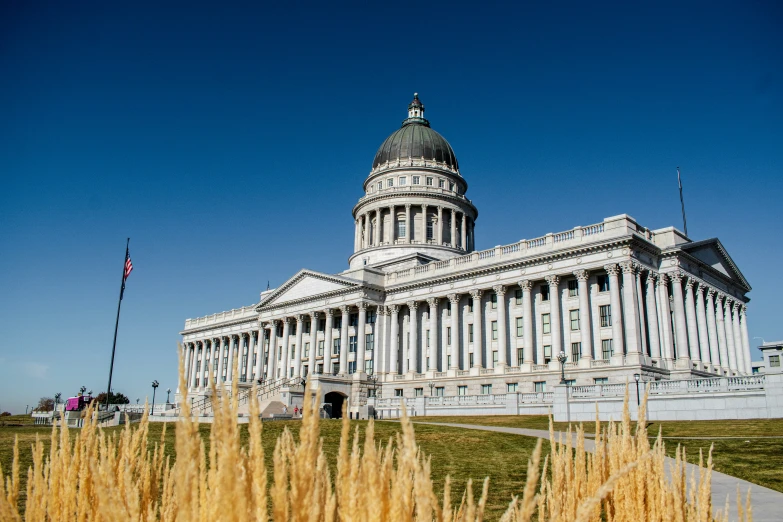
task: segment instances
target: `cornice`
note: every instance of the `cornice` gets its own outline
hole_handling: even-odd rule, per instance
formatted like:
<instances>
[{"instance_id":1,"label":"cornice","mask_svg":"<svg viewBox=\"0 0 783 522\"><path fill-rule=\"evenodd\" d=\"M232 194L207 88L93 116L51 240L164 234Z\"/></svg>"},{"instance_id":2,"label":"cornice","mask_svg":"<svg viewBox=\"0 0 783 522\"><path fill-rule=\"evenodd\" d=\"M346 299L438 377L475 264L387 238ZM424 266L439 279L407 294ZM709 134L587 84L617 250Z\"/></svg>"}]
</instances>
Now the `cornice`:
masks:
<instances>
[{"instance_id":1,"label":"cornice","mask_svg":"<svg viewBox=\"0 0 783 522\"><path fill-rule=\"evenodd\" d=\"M256 324L258 321L258 316L254 316L250 317L246 317L243 319L235 319L227 322L213 323L209 325L200 325L196 328L180 331L181 336L212 330L218 328L223 328L249 323Z\"/></svg>"},{"instance_id":2,"label":"cornice","mask_svg":"<svg viewBox=\"0 0 783 522\"><path fill-rule=\"evenodd\" d=\"M719 281L730 286L738 287L745 292L751 292L750 285L741 279L738 281L729 277L685 251L678 248L664 251L660 254L662 259L685 259L693 264L697 265L702 271L707 273Z\"/></svg>"},{"instance_id":3,"label":"cornice","mask_svg":"<svg viewBox=\"0 0 783 522\"><path fill-rule=\"evenodd\" d=\"M416 191L396 192L384 194L370 195L365 196L352 208L352 215L355 221L358 212L361 208L381 201L387 201L397 199L410 199L413 197L422 197L454 203L458 206L464 206L473 211L473 219L475 220L478 216L478 210L469 198L440 193L434 193L423 190L421 191ZM400 204L398 203L388 203L391 204Z\"/></svg>"}]
</instances>

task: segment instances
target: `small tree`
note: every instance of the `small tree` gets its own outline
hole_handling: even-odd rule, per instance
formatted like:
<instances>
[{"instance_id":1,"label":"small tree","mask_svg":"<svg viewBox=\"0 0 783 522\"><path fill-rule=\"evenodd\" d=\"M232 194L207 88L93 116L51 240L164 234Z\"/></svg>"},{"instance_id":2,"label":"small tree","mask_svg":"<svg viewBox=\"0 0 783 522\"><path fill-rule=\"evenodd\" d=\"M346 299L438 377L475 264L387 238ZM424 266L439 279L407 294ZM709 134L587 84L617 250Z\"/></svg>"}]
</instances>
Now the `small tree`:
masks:
<instances>
[{"instance_id":1,"label":"small tree","mask_svg":"<svg viewBox=\"0 0 783 522\"><path fill-rule=\"evenodd\" d=\"M50 397L40 397L38 404L35 409L37 411L54 411L54 399Z\"/></svg>"},{"instance_id":2,"label":"small tree","mask_svg":"<svg viewBox=\"0 0 783 522\"><path fill-rule=\"evenodd\" d=\"M130 402L129 398L122 393L118 393L112 392L109 397L109 404L129 404ZM106 392L102 392L93 399L99 404L106 404Z\"/></svg>"}]
</instances>

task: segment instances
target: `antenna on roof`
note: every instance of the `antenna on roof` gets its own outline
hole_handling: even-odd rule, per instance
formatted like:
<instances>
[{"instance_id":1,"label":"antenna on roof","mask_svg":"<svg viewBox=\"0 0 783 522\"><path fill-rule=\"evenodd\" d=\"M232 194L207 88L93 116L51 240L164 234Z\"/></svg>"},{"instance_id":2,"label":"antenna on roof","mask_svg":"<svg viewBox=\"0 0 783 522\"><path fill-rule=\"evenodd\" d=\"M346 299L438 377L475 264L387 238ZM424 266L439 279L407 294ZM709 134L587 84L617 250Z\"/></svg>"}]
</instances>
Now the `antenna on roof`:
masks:
<instances>
[{"instance_id":1,"label":"antenna on roof","mask_svg":"<svg viewBox=\"0 0 783 522\"><path fill-rule=\"evenodd\" d=\"M680 170L677 166L678 183L679 187L679 192L681 204L682 215L685 235L688 236L686 216L685 211L683 195L683 189L681 179Z\"/></svg>"}]
</instances>

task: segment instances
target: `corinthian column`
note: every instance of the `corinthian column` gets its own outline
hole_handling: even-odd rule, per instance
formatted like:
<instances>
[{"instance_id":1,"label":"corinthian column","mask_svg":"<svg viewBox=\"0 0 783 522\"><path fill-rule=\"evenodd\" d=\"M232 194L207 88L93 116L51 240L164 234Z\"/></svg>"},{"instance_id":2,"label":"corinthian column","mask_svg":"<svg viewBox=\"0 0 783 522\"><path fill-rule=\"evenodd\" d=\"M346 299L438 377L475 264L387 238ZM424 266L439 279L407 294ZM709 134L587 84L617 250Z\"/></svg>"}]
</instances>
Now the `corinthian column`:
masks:
<instances>
[{"instance_id":1,"label":"corinthian column","mask_svg":"<svg viewBox=\"0 0 783 522\"><path fill-rule=\"evenodd\" d=\"M267 372L267 380L272 381L277 379L278 369L278 352L280 348L277 341L278 337L277 333L280 322L277 320L273 320L270 325L270 341L269 356Z\"/></svg>"},{"instance_id":2,"label":"corinthian column","mask_svg":"<svg viewBox=\"0 0 783 522\"><path fill-rule=\"evenodd\" d=\"M224 360L223 353L227 350L226 339L225 337L221 337L219 341L218 356L218 373L216 379L216 383L224 382L223 379L223 374Z\"/></svg>"},{"instance_id":3,"label":"corinthian column","mask_svg":"<svg viewBox=\"0 0 783 522\"><path fill-rule=\"evenodd\" d=\"M467 226L467 219L465 214L463 211L462 215L461 232L461 246L463 250L467 251L467 230L466 232Z\"/></svg>"},{"instance_id":4,"label":"corinthian column","mask_svg":"<svg viewBox=\"0 0 783 522\"><path fill-rule=\"evenodd\" d=\"M389 367L390 373L394 375L399 374L399 365L398 361L399 347L399 305L392 305L388 307L390 312L390 340L389 344L390 348L389 361L390 359Z\"/></svg>"},{"instance_id":5,"label":"corinthian column","mask_svg":"<svg viewBox=\"0 0 783 522\"><path fill-rule=\"evenodd\" d=\"M324 358L323 357L324 365L324 374L329 375L333 374L332 365L332 357L333 343L332 334L334 315L334 309L328 308L324 310L325 316Z\"/></svg>"},{"instance_id":6,"label":"corinthian column","mask_svg":"<svg viewBox=\"0 0 783 522\"><path fill-rule=\"evenodd\" d=\"M552 360L556 360L560 352L563 351L562 336L561 313L559 286L559 277L555 275L551 275L545 277L549 287L550 313L551 325L550 323L551 337Z\"/></svg>"},{"instance_id":7,"label":"corinthian column","mask_svg":"<svg viewBox=\"0 0 783 522\"><path fill-rule=\"evenodd\" d=\"M533 323L532 297L531 292L533 286L531 281L527 280L522 280L518 283L522 290L523 310L523 360L524 364L534 364L534 346ZM543 364L543 354L536 363Z\"/></svg>"},{"instance_id":8,"label":"corinthian column","mask_svg":"<svg viewBox=\"0 0 783 522\"><path fill-rule=\"evenodd\" d=\"M732 308L732 326L735 348L737 367L738 371L742 374L746 374L750 373L748 369L745 368L745 358L744 358L739 320L739 303L735 301Z\"/></svg>"},{"instance_id":9,"label":"corinthian column","mask_svg":"<svg viewBox=\"0 0 783 522\"><path fill-rule=\"evenodd\" d=\"M198 362L198 347L197 343L188 343L189 351L192 351L192 355L191 362L189 369L188 378L188 383L187 388L191 389L196 387L195 380L197 375L196 366ZM203 357L203 351L202 353L202 359Z\"/></svg>"},{"instance_id":10,"label":"corinthian column","mask_svg":"<svg viewBox=\"0 0 783 522\"><path fill-rule=\"evenodd\" d=\"M413 229L413 225L411 221L411 207L410 203L405 205L406 215L406 239L405 243L410 244L412 241Z\"/></svg>"},{"instance_id":11,"label":"corinthian column","mask_svg":"<svg viewBox=\"0 0 783 522\"><path fill-rule=\"evenodd\" d=\"M252 383L253 377L253 357L256 345L254 332L252 330L246 334L248 335L247 343L247 356L246 365L244 369L245 382L249 382Z\"/></svg>"},{"instance_id":12,"label":"corinthian column","mask_svg":"<svg viewBox=\"0 0 783 522\"><path fill-rule=\"evenodd\" d=\"M505 298L506 287L502 285L496 285L493 288L497 297L497 302L498 306L497 311L498 333L498 367L503 367L507 366L507 353L506 318L507 308Z\"/></svg>"},{"instance_id":13,"label":"corinthian column","mask_svg":"<svg viewBox=\"0 0 783 522\"><path fill-rule=\"evenodd\" d=\"M450 238L452 248L456 248L457 244L456 233L456 210L452 208L451 211L451 219L450 223L451 229L451 234Z\"/></svg>"},{"instance_id":14,"label":"corinthian column","mask_svg":"<svg viewBox=\"0 0 783 522\"><path fill-rule=\"evenodd\" d=\"M418 353L418 319L417 315L418 302L414 301L409 301L407 304L409 308L409 321L410 337L408 351L408 371L412 373L417 373L418 369L417 365Z\"/></svg>"},{"instance_id":15,"label":"corinthian column","mask_svg":"<svg viewBox=\"0 0 783 522\"><path fill-rule=\"evenodd\" d=\"M589 294L587 282L589 277L586 270L578 270L573 272L577 280L579 301L579 320L581 349L580 358L580 362L585 361L581 365L590 368L592 356L592 339L589 298Z\"/></svg>"},{"instance_id":16,"label":"corinthian column","mask_svg":"<svg viewBox=\"0 0 783 522\"><path fill-rule=\"evenodd\" d=\"M306 316L304 314L300 314L295 318L297 319L296 334L296 344L294 352L294 376L300 377L301 375L303 344L303 328Z\"/></svg>"},{"instance_id":17,"label":"corinthian column","mask_svg":"<svg viewBox=\"0 0 783 522\"><path fill-rule=\"evenodd\" d=\"M663 334L662 347L662 354L667 368L671 368L673 364L674 354L672 324L670 304L667 278L666 274L661 273L658 278L659 304L661 324L661 330Z\"/></svg>"},{"instance_id":18,"label":"corinthian column","mask_svg":"<svg viewBox=\"0 0 783 522\"><path fill-rule=\"evenodd\" d=\"M711 372L712 370L712 363L710 347L710 337L708 331L706 308L704 297L704 285L700 282L696 288L696 312L700 352L702 361Z\"/></svg>"},{"instance_id":19,"label":"corinthian column","mask_svg":"<svg viewBox=\"0 0 783 522\"><path fill-rule=\"evenodd\" d=\"M609 278L610 292L610 302L612 326L613 347L613 354L621 356L625 354L625 348L623 334L621 303L619 287L618 269L617 265L611 264L603 267L607 273Z\"/></svg>"},{"instance_id":20,"label":"corinthian column","mask_svg":"<svg viewBox=\"0 0 783 522\"><path fill-rule=\"evenodd\" d=\"M349 326L349 322L350 306L344 305L340 307L342 312L341 321L341 328L340 332L341 338L339 360L339 373L346 376L348 372L348 352L349 348L348 344L349 332L348 334Z\"/></svg>"},{"instance_id":21,"label":"corinthian column","mask_svg":"<svg viewBox=\"0 0 783 522\"><path fill-rule=\"evenodd\" d=\"M715 314L719 345L721 364L724 374L728 373L730 369L730 362L725 325L723 302L725 295L718 293L715 298L716 306Z\"/></svg>"},{"instance_id":22,"label":"corinthian column","mask_svg":"<svg viewBox=\"0 0 783 522\"><path fill-rule=\"evenodd\" d=\"M650 351L651 357L660 363L661 355L661 345L660 341L655 282L657 275L654 271L648 271L646 286L646 305L647 319L650 343Z\"/></svg>"},{"instance_id":23,"label":"corinthian column","mask_svg":"<svg viewBox=\"0 0 783 522\"><path fill-rule=\"evenodd\" d=\"M310 315L311 320L310 335L310 341L311 345L310 349L308 365L309 369L309 374L316 374L316 363L318 344L318 326L319 316L318 312L312 312ZM325 347L326 350L326 341L324 341Z\"/></svg>"},{"instance_id":24,"label":"corinthian column","mask_svg":"<svg viewBox=\"0 0 783 522\"><path fill-rule=\"evenodd\" d=\"M646 356L648 355L647 336L647 331L644 316L644 301L641 283L641 276L643 267L639 263L634 263L635 271L635 294L637 299L636 306L636 316L640 342L641 353Z\"/></svg>"},{"instance_id":25,"label":"corinthian column","mask_svg":"<svg viewBox=\"0 0 783 522\"><path fill-rule=\"evenodd\" d=\"M745 359L745 367L748 374L752 374L752 366L750 352L749 337L747 324L746 305L743 304L741 308L741 331L743 350L743 355Z\"/></svg>"},{"instance_id":26,"label":"corinthian column","mask_svg":"<svg viewBox=\"0 0 783 522\"><path fill-rule=\"evenodd\" d=\"M438 363L437 359L438 351L438 306L439 298L428 298L427 302L429 306L429 336L430 344L428 356L429 356L429 364L427 369L430 370L437 371Z\"/></svg>"},{"instance_id":27,"label":"corinthian column","mask_svg":"<svg viewBox=\"0 0 783 522\"><path fill-rule=\"evenodd\" d=\"M437 236L438 245L443 245L443 207L439 205L437 208L438 209Z\"/></svg>"},{"instance_id":28,"label":"corinthian column","mask_svg":"<svg viewBox=\"0 0 783 522\"><path fill-rule=\"evenodd\" d=\"M365 373L365 362L366 340L365 328L366 322L366 313L368 304L362 301L357 304L358 310L357 344L356 363L356 373Z\"/></svg>"},{"instance_id":29,"label":"corinthian column","mask_svg":"<svg viewBox=\"0 0 783 522\"><path fill-rule=\"evenodd\" d=\"M708 333L710 352L711 366L710 370L715 372L722 366L721 361L719 338L717 328L716 315L714 298L716 291L711 288L707 287L706 310L706 317Z\"/></svg>"},{"instance_id":30,"label":"corinthian column","mask_svg":"<svg viewBox=\"0 0 783 522\"><path fill-rule=\"evenodd\" d=\"M483 368L482 357L483 357L482 342L482 332L483 332L481 303L482 290L478 289L470 290L470 294L473 305L473 347L474 359L477 368ZM446 369L444 365L444 372Z\"/></svg>"},{"instance_id":31,"label":"corinthian column","mask_svg":"<svg viewBox=\"0 0 783 522\"><path fill-rule=\"evenodd\" d=\"M625 339L627 343L628 364L639 364L641 361L640 357L641 353L640 337L638 327L638 299L636 295L636 287L635 274L636 268L631 261L620 263L623 274L623 299L625 315Z\"/></svg>"},{"instance_id":32,"label":"corinthian column","mask_svg":"<svg viewBox=\"0 0 783 522\"><path fill-rule=\"evenodd\" d=\"M698 334L698 329L695 304L694 300L693 291L694 280L690 277L686 280L685 287L685 308L687 324L687 332L690 349L690 355L693 361L693 365L700 370L702 369L701 364L702 359L700 351L700 344Z\"/></svg>"},{"instance_id":33,"label":"corinthian column","mask_svg":"<svg viewBox=\"0 0 783 522\"><path fill-rule=\"evenodd\" d=\"M451 359L450 370L455 370L459 369L459 353L458 349L459 345L459 295L455 294L449 294L448 296L451 306L451 342L449 352ZM464 369L469 369L468 361L463 361Z\"/></svg>"},{"instance_id":34,"label":"corinthian column","mask_svg":"<svg viewBox=\"0 0 783 522\"><path fill-rule=\"evenodd\" d=\"M389 221L390 227L390 231L389 238L390 244L394 244L396 238L396 234L395 227L396 223L395 206L391 205L389 208L390 216Z\"/></svg>"},{"instance_id":35,"label":"corinthian column","mask_svg":"<svg viewBox=\"0 0 783 522\"><path fill-rule=\"evenodd\" d=\"M672 280L675 332L678 366L683 369L692 369L689 355L687 329L684 307L684 301L681 281L683 274L679 270L668 274Z\"/></svg>"},{"instance_id":36,"label":"corinthian column","mask_svg":"<svg viewBox=\"0 0 783 522\"><path fill-rule=\"evenodd\" d=\"M253 378L257 381L261 381L263 379L265 363L265 344L264 340L268 323L264 323L258 331L257 351L258 353L254 370Z\"/></svg>"},{"instance_id":37,"label":"corinthian column","mask_svg":"<svg viewBox=\"0 0 783 522\"><path fill-rule=\"evenodd\" d=\"M289 369L290 365L290 327L292 320L289 316L283 319L284 323L283 329L282 348L282 352L283 354L280 375L281 378L288 378L290 373Z\"/></svg>"},{"instance_id":38,"label":"corinthian column","mask_svg":"<svg viewBox=\"0 0 783 522\"><path fill-rule=\"evenodd\" d=\"M733 301L727 297L725 297L724 312L724 325L726 337L729 366L730 370L736 372L738 369L732 322L731 313L731 308L733 304Z\"/></svg>"}]
</instances>

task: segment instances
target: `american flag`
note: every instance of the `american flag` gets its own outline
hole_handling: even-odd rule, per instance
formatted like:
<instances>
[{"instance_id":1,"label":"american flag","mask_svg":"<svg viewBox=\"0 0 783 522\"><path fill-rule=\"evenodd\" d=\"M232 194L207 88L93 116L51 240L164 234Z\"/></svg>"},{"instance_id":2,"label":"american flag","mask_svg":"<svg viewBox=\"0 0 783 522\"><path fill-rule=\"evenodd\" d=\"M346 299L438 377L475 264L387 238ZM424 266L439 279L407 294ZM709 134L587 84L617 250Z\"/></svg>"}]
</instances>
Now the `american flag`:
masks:
<instances>
[{"instance_id":1,"label":"american flag","mask_svg":"<svg viewBox=\"0 0 783 522\"><path fill-rule=\"evenodd\" d=\"M127 253L126 257L124 273L124 278L125 280L129 276L133 269L133 267L131 259L129 253Z\"/></svg>"}]
</instances>

